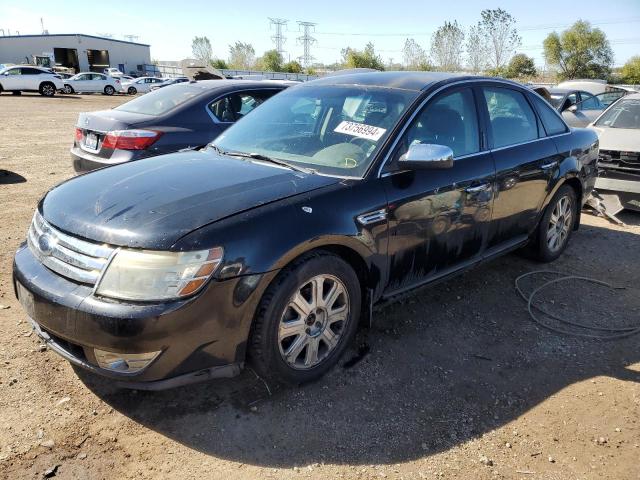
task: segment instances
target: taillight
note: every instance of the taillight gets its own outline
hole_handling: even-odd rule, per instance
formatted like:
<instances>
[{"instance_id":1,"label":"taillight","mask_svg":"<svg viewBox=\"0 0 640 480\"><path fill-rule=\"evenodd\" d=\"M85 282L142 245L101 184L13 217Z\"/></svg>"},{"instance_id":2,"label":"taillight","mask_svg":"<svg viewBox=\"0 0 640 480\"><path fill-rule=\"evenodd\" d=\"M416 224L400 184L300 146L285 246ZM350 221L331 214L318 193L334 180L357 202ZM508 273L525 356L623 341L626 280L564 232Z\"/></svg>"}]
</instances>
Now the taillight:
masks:
<instances>
[{"instance_id":1,"label":"taillight","mask_svg":"<svg viewBox=\"0 0 640 480\"><path fill-rule=\"evenodd\" d=\"M108 132L103 141L102 146L104 148L126 150L145 150L159 139L162 134L162 132L148 130L132 129L134 130L121 130Z\"/></svg>"},{"instance_id":2,"label":"taillight","mask_svg":"<svg viewBox=\"0 0 640 480\"><path fill-rule=\"evenodd\" d=\"M78 128L76 128L75 131L75 137L76 141L81 142L83 138L83 133L82 129Z\"/></svg>"}]
</instances>

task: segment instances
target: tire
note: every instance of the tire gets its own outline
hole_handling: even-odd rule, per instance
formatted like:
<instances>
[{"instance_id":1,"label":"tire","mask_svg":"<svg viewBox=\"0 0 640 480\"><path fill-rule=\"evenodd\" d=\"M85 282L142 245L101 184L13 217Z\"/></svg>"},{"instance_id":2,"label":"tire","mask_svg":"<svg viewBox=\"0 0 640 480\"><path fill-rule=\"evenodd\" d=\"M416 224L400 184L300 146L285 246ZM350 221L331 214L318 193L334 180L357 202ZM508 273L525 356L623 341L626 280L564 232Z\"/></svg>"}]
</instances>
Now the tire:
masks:
<instances>
[{"instance_id":1,"label":"tire","mask_svg":"<svg viewBox=\"0 0 640 480\"><path fill-rule=\"evenodd\" d=\"M568 244L578 217L577 204L577 198L575 190L570 185L562 185L549 203L541 220L538 226L534 237L531 243L531 254L537 260L543 262L550 262L558 258L564 251Z\"/></svg>"},{"instance_id":2,"label":"tire","mask_svg":"<svg viewBox=\"0 0 640 480\"><path fill-rule=\"evenodd\" d=\"M361 306L361 289L359 280L352 267L339 257L327 252L312 252L301 257L282 271L266 291L257 310L249 342L249 358L258 373L274 381L297 385L317 379L333 367L351 342L357 329ZM316 303L317 291L322 291L320 302Z\"/></svg>"},{"instance_id":3,"label":"tire","mask_svg":"<svg viewBox=\"0 0 640 480\"><path fill-rule=\"evenodd\" d=\"M107 85L104 89L104 93L109 96L114 95L115 91L115 89L113 86L109 85Z\"/></svg>"},{"instance_id":4,"label":"tire","mask_svg":"<svg viewBox=\"0 0 640 480\"><path fill-rule=\"evenodd\" d=\"M137 94L137 89L134 87L129 87L127 91L127 92L129 95L133 95Z\"/></svg>"},{"instance_id":5,"label":"tire","mask_svg":"<svg viewBox=\"0 0 640 480\"><path fill-rule=\"evenodd\" d=\"M66 85L66 83L63 89L63 92L66 94L71 94L75 93L74 89L70 85Z\"/></svg>"},{"instance_id":6,"label":"tire","mask_svg":"<svg viewBox=\"0 0 640 480\"><path fill-rule=\"evenodd\" d=\"M43 96L49 97L53 97L56 93L56 89L54 84L50 82L44 82L40 85L39 89L39 93Z\"/></svg>"}]
</instances>

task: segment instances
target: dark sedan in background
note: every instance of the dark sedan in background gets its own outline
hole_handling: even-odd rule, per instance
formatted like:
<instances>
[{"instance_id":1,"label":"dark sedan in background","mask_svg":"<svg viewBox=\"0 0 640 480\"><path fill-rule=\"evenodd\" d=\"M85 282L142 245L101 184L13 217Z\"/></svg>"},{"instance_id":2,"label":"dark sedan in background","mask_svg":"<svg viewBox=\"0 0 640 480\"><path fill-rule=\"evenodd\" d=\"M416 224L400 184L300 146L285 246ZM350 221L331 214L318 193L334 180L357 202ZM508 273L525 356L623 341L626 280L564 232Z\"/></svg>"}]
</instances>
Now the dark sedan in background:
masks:
<instances>
[{"instance_id":1,"label":"dark sedan in background","mask_svg":"<svg viewBox=\"0 0 640 480\"><path fill-rule=\"evenodd\" d=\"M136 98L113 109L79 114L71 155L75 171L80 173L106 166L206 145L228 127L248 113L267 99L286 88L288 84L282 82L227 80L208 80L171 85Z\"/></svg>"},{"instance_id":2,"label":"dark sedan in background","mask_svg":"<svg viewBox=\"0 0 640 480\"><path fill-rule=\"evenodd\" d=\"M261 376L292 383L314 380L334 365L354 337L360 317L367 319L375 302L392 299L409 290L460 273L484 261L525 246L540 261L552 261L562 254L579 222L580 209L595 182L598 141L595 131L568 128L560 116L539 95L512 81L438 73L378 72L333 76L292 87L270 99L203 149L132 162L74 178L49 191L38 205L26 242L16 252L13 269L16 292L39 335L57 352L75 364L135 388L164 388L194 381L237 374L248 358ZM579 301L574 292L565 292L566 302Z\"/></svg>"}]
</instances>

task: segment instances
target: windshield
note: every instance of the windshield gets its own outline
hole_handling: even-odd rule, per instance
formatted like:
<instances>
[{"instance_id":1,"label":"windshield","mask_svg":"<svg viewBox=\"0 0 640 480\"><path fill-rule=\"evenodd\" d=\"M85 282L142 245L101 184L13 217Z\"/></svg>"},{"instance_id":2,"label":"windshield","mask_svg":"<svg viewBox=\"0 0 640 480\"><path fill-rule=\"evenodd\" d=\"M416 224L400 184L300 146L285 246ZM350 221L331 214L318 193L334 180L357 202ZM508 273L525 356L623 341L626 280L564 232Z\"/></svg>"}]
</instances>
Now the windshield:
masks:
<instances>
[{"instance_id":1,"label":"windshield","mask_svg":"<svg viewBox=\"0 0 640 480\"><path fill-rule=\"evenodd\" d=\"M227 152L255 153L316 170L322 174L350 177L363 177L380 146L386 139L402 113L418 94L417 92L375 87L345 86L315 86L309 85L289 89L273 97L217 138L214 145Z\"/></svg>"},{"instance_id":2,"label":"windshield","mask_svg":"<svg viewBox=\"0 0 640 480\"><path fill-rule=\"evenodd\" d=\"M148 115L159 115L163 114L195 97L203 92L203 88L186 84L176 84L165 88L156 90L125 103L115 108L115 110L133 113L138 113Z\"/></svg>"},{"instance_id":3,"label":"windshield","mask_svg":"<svg viewBox=\"0 0 640 480\"><path fill-rule=\"evenodd\" d=\"M630 129L640 129L640 99L621 99L610 108L602 114L595 124L597 126L604 127Z\"/></svg>"}]
</instances>

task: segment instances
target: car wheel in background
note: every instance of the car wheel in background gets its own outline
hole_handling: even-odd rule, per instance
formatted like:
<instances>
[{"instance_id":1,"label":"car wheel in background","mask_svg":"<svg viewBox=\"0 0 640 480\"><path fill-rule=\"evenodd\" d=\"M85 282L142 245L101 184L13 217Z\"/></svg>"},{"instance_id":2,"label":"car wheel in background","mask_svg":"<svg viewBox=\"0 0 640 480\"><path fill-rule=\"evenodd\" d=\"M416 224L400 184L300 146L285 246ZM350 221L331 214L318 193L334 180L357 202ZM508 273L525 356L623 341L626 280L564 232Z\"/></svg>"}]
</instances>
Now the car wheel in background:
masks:
<instances>
[{"instance_id":1,"label":"car wheel in background","mask_svg":"<svg viewBox=\"0 0 640 480\"><path fill-rule=\"evenodd\" d=\"M66 94L71 94L75 93L73 88L69 85L65 84L64 89L63 87L63 92Z\"/></svg>"},{"instance_id":2,"label":"car wheel in background","mask_svg":"<svg viewBox=\"0 0 640 480\"><path fill-rule=\"evenodd\" d=\"M115 88L109 85L107 85L104 89L104 93L107 95L113 95L115 92Z\"/></svg>"},{"instance_id":3,"label":"car wheel in background","mask_svg":"<svg viewBox=\"0 0 640 480\"><path fill-rule=\"evenodd\" d=\"M44 82L40 85L39 89L39 93L44 96L48 97L52 97L55 95L56 89L54 84L50 82Z\"/></svg>"},{"instance_id":4,"label":"car wheel in background","mask_svg":"<svg viewBox=\"0 0 640 480\"><path fill-rule=\"evenodd\" d=\"M137 89L134 87L129 87L127 91L129 93L127 94L133 95L137 94Z\"/></svg>"},{"instance_id":5,"label":"car wheel in background","mask_svg":"<svg viewBox=\"0 0 640 480\"><path fill-rule=\"evenodd\" d=\"M549 262L558 258L566 248L573 231L577 218L577 199L575 191L571 186L566 184L561 186L552 199L547 207L543 216L538 226L532 245L532 252L537 260L544 262Z\"/></svg>"},{"instance_id":6,"label":"car wheel in background","mask_svg":"<svg viewBox=\"0 0 640 480\"><path fill-rule=\"evenodd\" d=\"M361 290L359 280L351 266L339 257L327 252L313 252L303 256L282 271L266 291L258 308L250 337L249 356L257 371L265 377L288 383L298 384L317 379L334 366L355 335L361 308Z\"/></svg>"}]
</instances>

